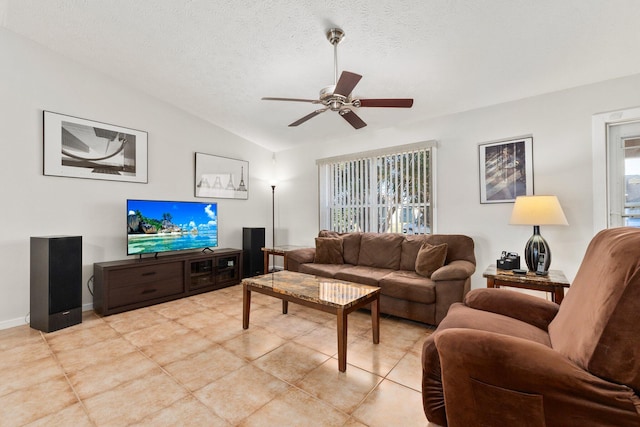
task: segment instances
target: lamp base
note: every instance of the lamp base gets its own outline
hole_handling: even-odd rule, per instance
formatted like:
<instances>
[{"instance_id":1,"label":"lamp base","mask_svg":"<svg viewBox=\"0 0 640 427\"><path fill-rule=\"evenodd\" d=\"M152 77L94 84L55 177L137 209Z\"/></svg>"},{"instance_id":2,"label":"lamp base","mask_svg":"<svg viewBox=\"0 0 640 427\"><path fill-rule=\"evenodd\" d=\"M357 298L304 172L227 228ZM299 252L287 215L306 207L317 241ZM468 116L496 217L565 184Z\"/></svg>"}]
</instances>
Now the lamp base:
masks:
<instances>
[{"instance_id":1,"label":"lamp base","mask_svg":"<svg viewBox=\"0 0 640 427\"><path fill-rule=\"evenodd\" d=\"M539 226L534 226L534 230L533 234L526 244L525 247L525 261L530 272L537 270L540 254L544 254L544 271L548 271L551 261L551 252L548 244L544 238L540 235Z\"/></svg>"}]
</instances>

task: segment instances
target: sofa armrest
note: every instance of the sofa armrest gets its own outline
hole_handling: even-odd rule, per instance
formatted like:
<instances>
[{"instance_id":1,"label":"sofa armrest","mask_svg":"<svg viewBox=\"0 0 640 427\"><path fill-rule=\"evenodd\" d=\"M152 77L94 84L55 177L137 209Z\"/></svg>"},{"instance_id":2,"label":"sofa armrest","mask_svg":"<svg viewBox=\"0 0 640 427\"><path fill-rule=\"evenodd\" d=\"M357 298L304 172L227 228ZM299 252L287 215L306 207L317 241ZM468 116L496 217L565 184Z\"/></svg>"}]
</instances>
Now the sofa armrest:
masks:
<instances>
[{"instance_id":1,"label":"sofa armrest","mask_svg":"<svg viewBox=\"0 0 640 427\"><path fill-rule=\"evenodd\" d=\"M452 280L464 280L470 277L475 271L476 266L472 262L464 260L455 260L441 267L431 274L431 279L435 281Z\"/></svg>"},{"instance_id":2,"label":"sofa armrest","mask_svg":"<svg viewBox=\"0 0 640 427\"><path fill-rule=\"evenodd\" d=\"M299 248L301 249L296 249L286 252L287 260L287 270L298 272L301 264L314 262L315 254L315 248Z\"/></svg>"},{"instance_id":3,"label":"sofa armrest","mask_svg":"<svg viewBox=\"0 0 640 427\"><path fill-rule=\"evenodd\" d=\"M476 330L453 328L439 332L434 338L441 364L447 421L450 427L475 425L587 425L618 426L637 425L638 414L635 408L640 400L629 387L604 380L585 371L555 350L542 344L502 334Z\"/></svg>"},{"instance_id":4,"label":"sofa armrest","mask_svg":"<svg viewBox=\"0 0 640 427\"><path fill-rule=\"evenodd\" d=\"M544 330L548 330L548 325L556 315L560 306L553 302L531 295L506 289L484 288L479 288L471 291L466 295L464 301L465 305L475 309L491 312L520 320Z\"/></svg>"}]
</instances>

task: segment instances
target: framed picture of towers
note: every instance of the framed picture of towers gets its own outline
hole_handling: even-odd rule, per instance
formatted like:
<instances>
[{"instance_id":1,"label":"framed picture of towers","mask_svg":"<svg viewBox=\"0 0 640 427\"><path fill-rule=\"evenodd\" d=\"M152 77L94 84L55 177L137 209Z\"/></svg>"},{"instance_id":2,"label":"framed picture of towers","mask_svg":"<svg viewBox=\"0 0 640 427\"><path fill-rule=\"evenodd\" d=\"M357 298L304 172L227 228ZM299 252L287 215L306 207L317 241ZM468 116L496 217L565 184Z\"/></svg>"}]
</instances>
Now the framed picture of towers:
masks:
<instances>
[{"instance_id":1,"label":"framed picture of towers","mask_svg":"<svg viewBox=\"0 0 640 427\"><path fill-rule=\"evenodd\" d=\"M201 153L195 153L195 197L216 198L248 199L249 167L248 161L234 159Z\"/></svg>"}]
</instances>

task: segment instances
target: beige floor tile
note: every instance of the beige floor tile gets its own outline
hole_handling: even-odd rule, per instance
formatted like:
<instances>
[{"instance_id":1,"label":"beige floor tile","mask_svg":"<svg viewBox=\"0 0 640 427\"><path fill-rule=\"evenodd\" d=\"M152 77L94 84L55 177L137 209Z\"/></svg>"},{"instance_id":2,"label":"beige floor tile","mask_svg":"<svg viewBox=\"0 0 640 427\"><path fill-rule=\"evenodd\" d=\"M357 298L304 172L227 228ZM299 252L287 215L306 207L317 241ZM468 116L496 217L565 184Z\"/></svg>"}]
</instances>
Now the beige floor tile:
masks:
<instances>
[{"instance_id":1,"label":"beige floor tile","mask_svg":"<svg viewBox=\"0 0 640 427\"><path fill-rule=\"evenodd\" d=\"M188 298L186 298L153 306L154 310L165 317L174 320L200 312L207 309L207 308Z\"/></svg>"},{"instance_id":2,"label":"beige floor tile","mask_svg":"<svg viewBox=\"0 0 640 427\"><path fill-rule=\"evenodd\" d=\"M43 340L41 332L32 328L27 325L24 325L4 330L0 330L0 358L2 358L2 354L3 352L14 348L20 346L42 342Z\"/></svg>"},{"instance_id":3,"label":"beige floor tile","mask_svg":"<svg viewBox=\"0 0 640 427\"><path fill-rule=\"evenodd\" d=\"M167 339L155 342L142 348L141 351L159 364L163 366L167 364L184 358L192 354L202 352L214 344L205 338L185 328L184 332L180 332Z\"/></svg>"},{"instance_id":4,"label":"beige floor tile","mask_svg":"<svg viewBox=\"0 0 640 427\"><path fill-rule=\"evenodd\" d=\"M251 329L245 331L242 327L242 320L225 315L224 316L226 320L223 322L206 326L197 330L197 333L212 342L217 343L222 343L235 338L243 334L248 333Z\"/></svg>"},{"instance_id":5,"label":"beige floor tile","mask_svg":"<svg viewBox=\"0 0 640 427\"><path fill-rule=\"evenodd\" d=\"M166 322L169 320L152 309L148 307L146 308L139 309L104 317L105 322L121 334L125 334L134 331L147 328L156 324Z\"/></svg>"},{"instance_id":6,"label":"beige floor tile","mask_svg":"<svg viewBox=\"0 0 640 427\"><path fill-rule=\"evenodd\" d=\"M287 343L282 346L267 354L255 360L254 364L267 372L292 384L301 379L310 372L329 359L329 356L307 347L296 343Z\"/></svg>"},{"instance_id":7,"label":"beige floor tile","mask_svg":"<svg viewBox=\"0 0 640 427\"><path fill-rule=\"evenodd\" d=\"M204 309L206 310L175 319L176 322L192 330L199 330L203 328L211 326L224 325L231 322L237 322L237 320L215 310L209 309Z\"/></svg>"},{"instance_id":8,"label":"beige floor tile","mask_svg":"<svg viewBox=\"0 0 640 427\"><path fill-rule=\"evenodd\" d=\"M189 390L194 391L199 389L230 373L247 365L247 362L234 354L218 345L213 344L205 350L169 364L164 367L165 370Z\"/></svg>"},{"instance_id":9,"label":"beige floor tile","mask_svg":"<svg viewBox=\"0 0 640 427\"><path fill-rule=\"evenodd\" d=\"M152 427L163 427L190 426L223 427L231 427L231 425L216 415L211 410L191 396L188 396L182 399L137 423L131 424L131 426L141 427L145 426Z\"/></svg>"},{"instance_id":10,"label":"beige floor tile","mask_svg":"<svg viewBox=\"0 0 640 427\"><path fill-rule=\"evenodd\" d=\"M333 356L337 354L337 329L335 327L321 326L312 330L308 333L294 338L293 341L304 345L314 349L330 356ZM347 349L352 342L353 343L356 337L348 334L347 343Z\"/></svg>"},{"instance_id":11,"label":"beige floor tile","mask_svg":"<svg viewBox=\"0 0 640 427\"><path fill-rule=\"evenodd\" d=\"M317 328L322 327L317 323L298 316L288 315L284 315L280 312L279 316L274 318L271 322L261 325L265 328L275 333L281 337L289 340L308 333Z\"/></svg>"},{"instance_id":12,"label":"beige floor tile","mask_svg":"<svg viewBox=\"0 0 640 427\"><path fill-rule=\"evenodd\" d=\"M124 334L124 337L135 346L139 348L144 348L168 339L175 339L190 332L190 330L179 324L172 321L158 323L149 327Z\"/></svg>"},{"instance_id":13,"label":"beige floor tile","mask_svg":"<svg viewBox=\"0 0 640 427\"><path fill-rule=\"evenodd\" d=\"M388 379L415 390L421 393L422 381L422 369L421 356L413 352L407 352L403 358L399 362L391 371L387 376Z\"/></svg>"},{"instance_id":14,"label":"beige floor tile","mask_svg":"<svg viewBox=\"0 0 640 427\"><path fill-rule=\"evenodd\" d=\"M99 366L91 365L80 371L72 372L68 374L69 380L82 400L114 388L132 380L147 375L153 371L160 371L159 366L137 350L103 362Z\"/></svg>"},{"instance_id":15,"label":"beige floor tile","mask_svg":"<svg viewBox=\"0 0 640 427\"><path fill-rule=\"evenodd\" d=\"M387 375L404 356L407 350L383 344L381 336L379 344L374 344L370 338L356 338L353 342L348 344L347 351L347 363L376 374L383 377Z\"/></svg>"},{"instance_id":16,"label":"beige floor tile","mask_svg":"<svg viewBox=\"0 0 640 427\"><path fill-rule=\"evenodd\" d=\"M283 345L286 341L277 335L262 328L253 326L249 328L246 333L240 335L221 344L224 347L240 357L250 360L254 360L275 349Z\"/></svg>"},{"instance_id":17,"label":"beige floor tile","mask_svg":"<svg viewBox=\"0 0 640 427\"><path fill-rule=\"evenodd\" d=\"M427 426L427 420L422 407L422 400L421 393L390 381L384 380L378 386L352 414L357 420L368 426L373 427L403 426L404 427L423 427Z\"/></svg>"},{"instance_id":18,"label":"beige floor tile","mask_svg":"<svg viewBox=\"0 0 640 427\"><path fill-rule=\"evenodd\" d=\"M30 339L29 343L24 345L19 345L0 352L0 372L20 366L23 366L37 360L50 357L52 353L46 343L41 339L35 341Z\"/></svg>"},{"instance_id":19,"label":"beige floor tile","mask_svg":"<svg viewBox=\"0 0 640 427\"><path fill-rule=\"evenodd\" d=\"M100 366L128 353L138 350L124 338L119 337L104 341L88 346L76 349L62 351L55 354L64 369L68 373L82 370L92 365Z\"/></svg>"},{"instance_id":20,"label":"beige floor tile","mask_svg":"<svg viewBox=\"0 0 640 427\"><path fill-rule=\"evenodd\" d=\"M391 318L387 321L382 323L380 329L380 339L383 344L407 351L413 348L417 341L423 339L431 333L431 329L418 323L394 318Z\"/></svg>"},{"instance_id":21,"label":"beige floor tile","mask_svg":"<svg viewBox=\"0 0 640 427\"><path fill-rule=\"evenodd\" d=\"M95 426L80 403L76 403L59 411L46 416L26 425L26 427L43 427L62 426L85 427Z\"/></svg>"},{"instance_id":22,"label":"beige floor tile","mask_svg":"<svg viewBox=\"0 0 640 427\"><path fill-rule=\"evenodd\" d=\"M292 426L296 425L305 426L343 426L348 418L347 415L338 411L327 404L297 389L290 389L289 391L275 398L239 424L244 427L253 426Z\"/></svg>"},{"instance_id":23,"label":"beige floor tile","mask_svg":"<svg viewBox=\"0 0 640 427\"><path fill-rule=\"evenodd\" d=\"M322 400L348 414L352 413L371 391L382 381L381 377L353 366L348 366L345 372L338 371L337 359L330 359L317 368L312 371L295 385Z\"/></svg>"},{"instance_id":24,"label":"beige floor tile","mask_svg":"<svg viewBox=\"0 0 640 427\"><path fill-rule=\"evenodd\" d=\"M329 322L336 323L336 315L318 310L310 308L293 303L289 303L288 308L288 314L301 317L319 324L323 325Z\"/></svg>"},{"instance_id":25,"label":"beige floor tile","mask_svg":"<svg viewBox=\"0 0 640 427\"><path fill-rule=\"evenodd\" d=\"M345 427L368 427L353 417L350 417L347 422L342 426Z\"/></svg>"},{"instance_id":26,"label":"beige floor tile","mask_svg":"<svg viewBox=\"0 0 640 427\"><path fill-rule=\"evenodd\" d=\"M62 376L35 385L26 389L21 389L0 397L0 407L2 411L2 417L0 417L0 426L17 426L29 423L62 410L78 401L66 379ZM10 412L6 408L11 408Z\"/></svg>"},{"instance_id":27,"label":"beige floor tile","mask_svg":"<svg viewBox=\"0 0 640 427\"><path fill-rule=\"evenodd\" d=\"M91 418L99 425L125 425L139 421L185 397L187 394L186 390L161 371L136 379L112 389L83 400Z\"/></svg>"},{"instance_id":28,"label":"beige floor tile","mask_svg":"<svg viewBox=\"0 0 640 427\"><path fill-rule=\"evenodd\" d=\"M45 357L40 359L18 365L11 366L0 370L0 397L18 390L28 388L55 378L64 378L64 372L60 366L53 357Z\"/></svg>"},{"instance_id":29,"label":"beige floor tile","mask_svg":"<svg viewBox=\"0 0 640 427\"><path fill-rule=\"evenodd\" d=\"M235 371L193 393L199 400L214 411L217 415L234 425L254 412L290 388L286 383L251 365L246 366Z\"/></svg>"},{"instance_id":30,"label":"beige floor tile","mask_svg":"<svg viewBox=\"0 0 640 427\"><path fill-rule=\"evenodd\" d=\"M94 323L94 326L80 328L73 330L70 328L61 330L54 333L45 335L45 339L54 352L66 351L88 346L113 338L120 336L116 331L105 323Z\"/></svg>"}]
</instances>

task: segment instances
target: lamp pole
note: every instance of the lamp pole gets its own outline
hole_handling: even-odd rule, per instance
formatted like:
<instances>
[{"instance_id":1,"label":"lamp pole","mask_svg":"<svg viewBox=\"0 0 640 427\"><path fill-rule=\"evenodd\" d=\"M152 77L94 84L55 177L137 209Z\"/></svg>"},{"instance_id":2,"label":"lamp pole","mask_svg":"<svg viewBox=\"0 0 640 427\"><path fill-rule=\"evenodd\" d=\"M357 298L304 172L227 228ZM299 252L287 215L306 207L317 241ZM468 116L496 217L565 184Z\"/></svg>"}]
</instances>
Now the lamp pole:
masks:
<instances>
[{"instance_id":1,"label":"lamp pole","mask_svg":"<svg viewBox=\"0 0 640 427\"><path fill-rule=\"evenodd\" d=\"M272 191L272 247L275 248L275 190L276 186L277 185L273 184L271 185ZM273 272L275 272L275 256L272 252L272 260Z\"/></svg>"}]
</instances>

